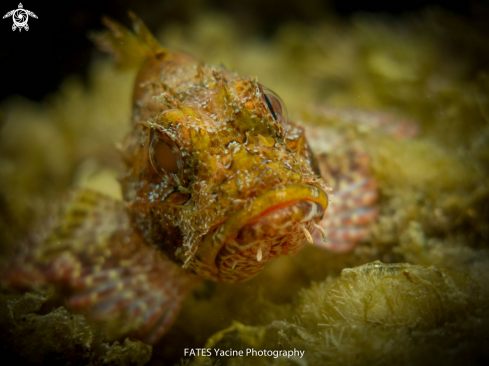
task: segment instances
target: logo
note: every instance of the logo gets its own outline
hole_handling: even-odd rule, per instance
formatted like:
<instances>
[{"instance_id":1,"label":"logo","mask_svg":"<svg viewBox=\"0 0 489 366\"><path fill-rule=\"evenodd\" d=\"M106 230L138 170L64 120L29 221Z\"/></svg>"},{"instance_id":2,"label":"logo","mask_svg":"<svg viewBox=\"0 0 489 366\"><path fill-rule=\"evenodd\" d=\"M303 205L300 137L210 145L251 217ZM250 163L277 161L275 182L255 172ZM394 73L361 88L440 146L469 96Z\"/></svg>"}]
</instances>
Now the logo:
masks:
<instances>
[{"instance_id":1,"label":"logo","mask_svg":"<svg viewBox=\"0 0 489 366\"><path fill-rule=\"evenodd\" d=\"M18 8L9 12L3 16L3 19L12 16L13 20L13 24L12 29L14 31L18 28L20 33L23 27L27 32L29 29L29 27L27 23L28 21L29 16L33 17L37 19L39 17L32 12L23 8L23 4L19 3Z\"/></svg>"}]
</instances>

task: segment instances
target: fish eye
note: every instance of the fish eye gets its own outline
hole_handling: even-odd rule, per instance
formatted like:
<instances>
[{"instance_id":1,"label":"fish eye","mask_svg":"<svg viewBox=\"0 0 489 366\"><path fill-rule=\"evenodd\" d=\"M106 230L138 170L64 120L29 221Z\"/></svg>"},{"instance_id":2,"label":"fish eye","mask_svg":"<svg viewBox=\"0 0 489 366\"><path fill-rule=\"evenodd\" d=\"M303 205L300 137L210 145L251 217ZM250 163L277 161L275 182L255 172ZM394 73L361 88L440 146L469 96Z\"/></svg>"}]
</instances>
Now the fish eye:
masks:
<instances>
[{"instance_id":1,"label":"fish eye","mask_svg":"<svg viewBox=\"0 0 489 366\"><path fill-rule=\"evenodd\" d=\"M263 102L268 108L273 117L278 124L285 125L287 122L287 112L285 104L281 98L274 92L266 87L261 86L262 92L262 98Z\"/></svg>"},{"instance_id":2,"label":"fish eye","mask_svg":"<svg viewBox=\"0 0 489 366\"><path fill-rule=\"evenodd\" d=\"M163 176L167 173L171 173L176 174L182 166L181 161L179 155L175 152L179 150L175 147L171 148L170 143L159 137L155 135L152 138L149 148L149 157L152 165L155 170L158 174Z\"/></svg>"}]
</instances>

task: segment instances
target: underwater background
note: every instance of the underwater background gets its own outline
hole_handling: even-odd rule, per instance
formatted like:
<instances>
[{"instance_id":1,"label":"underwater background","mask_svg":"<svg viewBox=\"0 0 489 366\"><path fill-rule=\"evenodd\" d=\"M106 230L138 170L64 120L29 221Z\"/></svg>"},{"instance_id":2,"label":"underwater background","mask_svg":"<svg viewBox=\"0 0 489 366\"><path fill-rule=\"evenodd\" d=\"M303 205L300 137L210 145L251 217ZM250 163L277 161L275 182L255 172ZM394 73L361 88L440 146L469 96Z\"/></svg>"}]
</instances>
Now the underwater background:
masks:
<instances>
[{"instance_id":1,"label":"underwater background","mask_svg":"<svg viewBox=\"0 0 489 366\"><path fill-rule=\"evenodd\" d=\"M64 309L50 288L24 294L3 287L0 308L2 354L15 360L14 364L222 365L257 364L352 365L375 364L487 364L489 360L488 328L489 270L489 7L483 1L452 5L416 2L384 8L378 3L303 1L264 1L235 2L203 1L131 1L79 2L56 5L23 2L40 19L29 19L29 32L11 32L11 19L1 21L2 45L0 56L2 76L0 111L0 248L3 258L58 198L72 187L88 187L120 199L119 174L121 166L115 147L130 129L130 98L136 70L117 70L110 58L97 51L87 38L88 32L101 29L100 16L107 15L129 25L127 10L136 12L166 48L185 51L215 65L222 64L244 76L256 77L284 98L291 120L320 127L351 130L367 149L380 192L379 213L370 240L357 246L352 252L340 254L309 246L293 257L282 257L269 264L259 276L242 284L203 283L190 294L172 330L153 348L135 340L121 340L120 345L104 339L107 331ZM184 358L184 349L207 346L225 349L305 349L304 359L261 357ZM363 122L372 120L395 126L404 121L417 125L416 137L398 140L365 127ZM18 6L13 2L4 9L4 13Z\"/></svg>"}]
</instances>

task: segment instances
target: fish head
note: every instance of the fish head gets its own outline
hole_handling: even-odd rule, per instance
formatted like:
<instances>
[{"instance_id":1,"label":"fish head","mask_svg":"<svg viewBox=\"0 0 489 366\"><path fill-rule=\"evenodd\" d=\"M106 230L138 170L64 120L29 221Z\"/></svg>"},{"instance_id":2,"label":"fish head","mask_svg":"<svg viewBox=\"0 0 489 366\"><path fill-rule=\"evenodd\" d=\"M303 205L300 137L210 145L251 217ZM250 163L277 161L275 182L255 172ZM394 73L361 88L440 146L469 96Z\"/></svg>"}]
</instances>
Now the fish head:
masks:
<instances>
[{"instance_id":1,"label":"fish head","mask_svg":"<svg viewBox=\"0 0 489 366\"><path fill-rule=\"evenodd\" d=\"M304 244L327 207L328 197L304 135L304 130L288 121L285 105L277 95L254 79L239 77L224 69L217 70L188 55L167 51L161 51L153 54L145 61L138 76L134 93L134 126L122 149L126 167L122 181L124 196L136 227L142 232L148 242L157 246L185 268L207 279L228 282L239 282L250 278L259 273L269 259L280 255L296 253Z\"/></svg>"}]
</instances>

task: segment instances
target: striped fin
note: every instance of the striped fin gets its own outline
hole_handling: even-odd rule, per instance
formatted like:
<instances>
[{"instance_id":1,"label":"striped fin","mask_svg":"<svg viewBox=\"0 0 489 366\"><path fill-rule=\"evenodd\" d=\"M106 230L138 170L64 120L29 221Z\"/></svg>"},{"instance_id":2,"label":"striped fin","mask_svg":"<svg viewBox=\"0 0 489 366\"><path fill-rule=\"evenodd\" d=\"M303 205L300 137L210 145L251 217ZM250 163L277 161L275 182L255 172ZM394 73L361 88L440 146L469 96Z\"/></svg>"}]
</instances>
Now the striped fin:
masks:
<instances>
[{"instance_id":1,"label":"striped fin","mask_svg":"<svg viewBox=\"0 0 489 366\"><path fill-rule=\"evenodd\" d=\"M312 235L315 245L337 252L345 252L353 250L358 243L369 239L370 233L370 226L379 214L376 204L378 197L377 183L370 173L370 159L363 146L346 133L337 129L312 127L307 129L308 140L316 156L323 180L333 190L329 193L330 201L322 220L317 224L323 229L326 243L320 230L315 230Z\"/></svg>"},{"instance_id":2,"label":"striped fin","mask_svg":"<svg viewBox=\"0 0 489 366\"><path fill-rule=\"evenodd\" d=\"M80 310L94 320L104 325L107 338L114 340L130 334L152 345L168 330L175 319L184 298L198 280L165 257L157 248L146 245L139 233L131 228L123 203L90 191L78 191L56 211L60 216L50 218L45 226L50 228L50 232L41 230L37 240L32 238L21 245L17 254L0 276L3 281L13 286L31 287L35 285L50 283L56 285L67 300L67 306L73 310Z\"/></svg>"},{"instance_id":3,"label":"striped fin","mask_svg":"<svg viewBox=\"0 0 489 366\"><path fill-rule=\"evenodd\" d=\"M319 229L313 233L314 244L336 252L346 252L351 250L360 242L369 240L371 224L375 221L378 215L378 209L376 205L379 194L376 181L370 172L370 159L365 146L361 141L365 134L378 134L397 139L403 139L415 137L419 132L419 127L414 121L383 112L371 112L362 110L327 107L317 107L310 110L310 118L322 125L315 127L307 127L306 134L312 150L316 156L323 180L332 188L329 207L326 211L322 220L318 223L326 238L326 243Z\"/></svg>"},{"instance_id":4,"label":"striped fin","mask_svg":"<svg viewBox=\"0 0 489 366\"><path fill-rule=\"evenodd\" d=\"M370 235L370 224L378 217L378 211L376 204L378 197L377 185L375 179L368 174L367 163L368 159L365 153L357 152L343 158L350 160L349 164L332 167L325 155L318 155L319 166L326 184L332 187L329 206L322 219L318 224L324 229L327 240L325 243L319 230L313 233L314 244L336 252L344 252L352 250L359 242L368 240ZM358 161L363 161L359 165Z\"/></svg>"}]
</instances>

